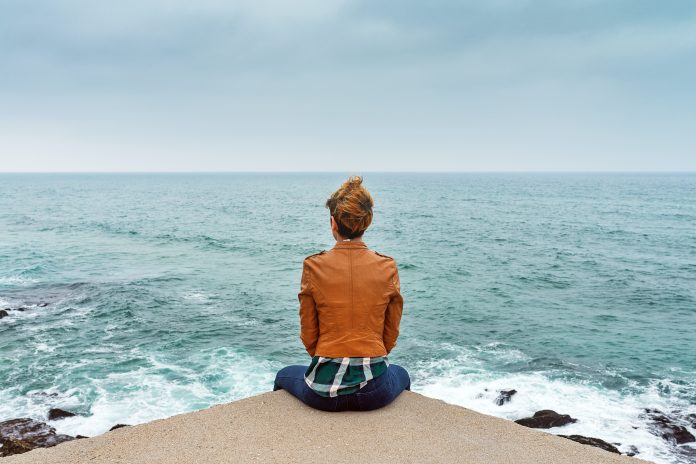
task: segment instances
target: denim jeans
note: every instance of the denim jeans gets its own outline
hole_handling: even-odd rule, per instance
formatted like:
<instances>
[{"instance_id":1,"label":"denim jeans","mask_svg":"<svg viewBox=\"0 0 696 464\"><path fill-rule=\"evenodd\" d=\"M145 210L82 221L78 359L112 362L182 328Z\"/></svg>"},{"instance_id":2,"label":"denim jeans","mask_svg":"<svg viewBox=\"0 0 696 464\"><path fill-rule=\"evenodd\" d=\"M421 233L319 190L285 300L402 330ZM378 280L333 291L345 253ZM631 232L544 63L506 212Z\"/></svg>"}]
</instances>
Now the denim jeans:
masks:
<instances>
[{"instance_id":1,"label":"denim jeans","mask_svg":"<svg viewBox=\"0 0 696 464\"><path fill-rule=\"evenodd\" d=\"M355 411L366 411L380 408L390 403L404 390L410 390L410 378L408 372L402 367L395 364L390 364L385 372L373 379L369 380L365 386L356 392L350 394L333 397L324 397L313 391L305 382L304 376L307 366L297 365L286 366L277 373L273 390L283 389L294 396L307 405L316 409L333 412L350 410Z\"/></svg>"}]
</instances>

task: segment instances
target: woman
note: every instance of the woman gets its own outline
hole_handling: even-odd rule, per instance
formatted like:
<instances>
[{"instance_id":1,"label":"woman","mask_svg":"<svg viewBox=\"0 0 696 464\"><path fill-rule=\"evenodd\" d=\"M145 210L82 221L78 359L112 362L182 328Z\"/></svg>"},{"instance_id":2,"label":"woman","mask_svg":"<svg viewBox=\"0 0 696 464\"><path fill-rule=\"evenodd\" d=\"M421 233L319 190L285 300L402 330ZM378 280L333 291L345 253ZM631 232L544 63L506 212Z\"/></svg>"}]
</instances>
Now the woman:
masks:
<instances>
[{"instance_id":1,"label":"woman","mask_svg":"<svg viewBox=\"0 0 696 464\"><path fill-rule=\"evenodd\" d=\"M368 249L361 237L372 221L372 196L362 185L362 177L351 177L327 200L326 205L330 212L331 231L336 241L334 248L307 257L304 261L299 297L300 309L300 338L312 359L309 366L294 365L283 368L277 374L273 390L284 389L311 407L327 411L370 410L382 407L390 403L405 389L410 390L410 378L405 369L388 361L387 356L396 344L403 305L396 262L392 258Z\"/></svg>"}]
</instances>

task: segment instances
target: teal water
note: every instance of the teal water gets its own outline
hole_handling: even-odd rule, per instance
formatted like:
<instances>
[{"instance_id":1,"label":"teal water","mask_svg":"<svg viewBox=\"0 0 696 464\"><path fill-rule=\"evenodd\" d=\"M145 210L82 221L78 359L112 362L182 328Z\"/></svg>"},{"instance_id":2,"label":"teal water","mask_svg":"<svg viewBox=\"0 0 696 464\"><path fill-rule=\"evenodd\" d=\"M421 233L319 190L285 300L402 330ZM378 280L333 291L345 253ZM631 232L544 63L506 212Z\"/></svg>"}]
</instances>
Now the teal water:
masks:
<instances>
[{"instance_id":1,"label":"teal water","mask_svg":"<svg viewBox=\"0 0 696 464\"><path fill-rule=\"evenodd\" d=\"M365 174L365 183L375 198L375 220L364 238L369 247L397 258L405 302L401 336L390 360L410 370L415 391L513 420L541 409L553 409L579 418L578 423L550 432L584 434L638 448L642 457L660 462L685 462L680 449L651 434L642 408L655 407L682 417L696 412L696 174ZM170 174L0 175L0 308L26 306L0 321L0 420L25 416L44 418L49 407L65 407L83 416L52 423L62 433L100 434L116 423L137 423L269 391L275 371L286 364L309 362L299 340L297 295L302 261L305 255L333 246L325 200L346 176L328 174ZM519 394L502 407L493 403L499 388L516 388Z\"/></svg>"}]
</instances>

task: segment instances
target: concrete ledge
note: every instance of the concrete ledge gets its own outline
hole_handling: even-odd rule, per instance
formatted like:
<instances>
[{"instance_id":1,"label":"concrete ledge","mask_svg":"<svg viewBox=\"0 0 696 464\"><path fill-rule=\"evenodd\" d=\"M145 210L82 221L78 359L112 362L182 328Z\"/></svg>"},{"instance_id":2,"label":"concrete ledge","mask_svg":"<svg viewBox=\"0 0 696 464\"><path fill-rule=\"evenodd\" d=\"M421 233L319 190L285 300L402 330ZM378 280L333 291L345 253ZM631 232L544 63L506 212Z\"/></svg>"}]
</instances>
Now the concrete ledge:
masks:
<instances>
[{"instance_id":1,"label":"concrete ledge","mask_svg":"<svg viewBox=\"0 0 696 464\"><path fill-rule=\"evenodd\" d=\"M276 391L193 412L115 430L96 437L63 443L52 448L39 449L1 459L2 464L60 464L141 463L146 464L239 463L352 463L361 462L399 464L404 463L565 463L611 463L640 464L648 461L618 455L518 425L513 422L485 415L411 392L405 391L390 405L377 411L328 413L309 408L284 391Z\"/></svg>"}]
</instances>

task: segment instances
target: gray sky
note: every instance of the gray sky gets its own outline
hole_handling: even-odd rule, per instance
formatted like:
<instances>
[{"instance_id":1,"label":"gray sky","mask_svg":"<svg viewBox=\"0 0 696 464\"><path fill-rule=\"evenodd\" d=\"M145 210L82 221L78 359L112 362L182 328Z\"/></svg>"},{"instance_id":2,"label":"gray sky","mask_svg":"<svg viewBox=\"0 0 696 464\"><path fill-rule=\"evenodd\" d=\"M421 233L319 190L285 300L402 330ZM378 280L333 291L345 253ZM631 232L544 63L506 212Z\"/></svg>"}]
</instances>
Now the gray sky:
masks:
<instances>
[{"instance_id":1,"label":"gray sky","mask_svg":"<svg viewBox=\"0 0 696 464\"><path fill-rule=\"evenodd\" d=\"M338 171L403 170L696 170L696 1L588 0L375 1L307 0L120 0L114 3L85 0L0 0L0 171L139 171L334 170Z\"/></svg>"}]
</instances>

